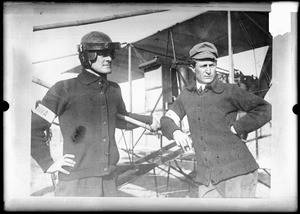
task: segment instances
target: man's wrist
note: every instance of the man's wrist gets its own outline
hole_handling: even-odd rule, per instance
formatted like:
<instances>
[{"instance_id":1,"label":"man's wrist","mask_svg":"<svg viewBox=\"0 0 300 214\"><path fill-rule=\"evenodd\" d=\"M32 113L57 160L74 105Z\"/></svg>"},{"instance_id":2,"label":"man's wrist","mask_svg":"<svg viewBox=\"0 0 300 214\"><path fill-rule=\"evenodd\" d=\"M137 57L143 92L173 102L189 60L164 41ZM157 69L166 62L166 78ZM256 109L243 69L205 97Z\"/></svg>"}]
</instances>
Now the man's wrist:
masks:
<instances>
[{"instance_id":1,"label":"man's wrist","mask_svg":"<svg viewBox=\"0 0 300 214\"><path fill-rule=\"evenodd\" d=\"M175 132L179 132L177 131L182 132L180 129L175 129L177 130L174 130L172 135L174 139L174 136Z\"/></svg>"}]
</instances>

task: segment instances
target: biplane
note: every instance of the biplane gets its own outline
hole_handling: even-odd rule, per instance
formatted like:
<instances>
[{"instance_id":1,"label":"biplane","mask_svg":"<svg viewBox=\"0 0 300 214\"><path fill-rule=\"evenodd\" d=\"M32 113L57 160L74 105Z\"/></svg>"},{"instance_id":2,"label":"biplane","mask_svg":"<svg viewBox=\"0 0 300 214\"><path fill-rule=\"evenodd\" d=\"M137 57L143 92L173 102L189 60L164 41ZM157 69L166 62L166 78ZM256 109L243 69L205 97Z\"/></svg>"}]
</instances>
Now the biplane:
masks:
<instances>
[{"instance_id":1,"label":"biplane","mask_svg":"<svg viewBox=\"0 0 300 214\"><path fill-rule=\"evenodd\" d=\"M135 105L142 105L145 114L159 118L165 113L181 91L193 77L193 73L189 71L188 51L196 44L203 41L208 41L215 44L219 52L217 72L220 79L225 82L237 85L265 99L271 86L272 72L272 36L269 31L269 20L270 4L257 4L256 8L239 5L228 5L198 4L190 6L186 5L180 9L176 9L170 5L159 5L160 9L141 10L142 6L126 14L115 14L111 6L110 11L113 15L104 17L95 13L93 19L36 25L33 29L34 49L51 47L56 42L53 38L61 39L60 46L75 47L80 40L81 36L90 31L97 30L109 33L116 31L121 35L125 32L129 37L128 41L122 41L122 47L113 63L113 73L109 75L108 79L128 87L127 109L132 112ZM168 140L159 133L151 133L146 125L127 117L119 115L122 119L142 127L135 131L119 130L118 134L120 152L123 156L118 165L118 175L117 186L121 188L141 178L150 172L153 172L156 197L193 197L193 190L196 185L194 179L195 162L193 153L185 153L173 142ZM81 66L76 52L71 53L58 51L52 53L52 57L33 61L34 72L32 80L35 89L45 92L55 81L76 76L81 72ZM262 130L258 130L248 136L243 136L246 143L255 142L254 155L258 158L260 141L270 137L270 132L262 133ZM260 183L270 188L271 168L261 168L259 179ZM60 141L59 124L54 122L47 134L51 146L53 140ZM186 190L174 189L170 191L170 177L177 179L186 185ZM41 196L53 191L53 187L49 186L32 192L31 196ZM135 30L148 32L147 34L136 39L131 38ZM158 186L158 171L165 173L164 185ZM142 88L133 88L133 81L143 79ZM44 7L38 4L35 16L40 16ZM140 29L133 25L134 17L142 22ZM181 125L183 130L189 133L187 121L183 121ZM162 24L152 22L154 16L160 17ZM143 91L142 95L136 99L134 94L138 91ZM37 95L34 100L42 99L41 95ZM47 15L47 6L43 12ZM175 11L174 16L169 15ZM95 6L101 8L101 4ZM272 124L267 124L270 128ZM152 24L156 27L151 28ZM141 96L145 98L140 100ZM242 116L243 112L238 115Z\"/></svg>"}]
</instances>

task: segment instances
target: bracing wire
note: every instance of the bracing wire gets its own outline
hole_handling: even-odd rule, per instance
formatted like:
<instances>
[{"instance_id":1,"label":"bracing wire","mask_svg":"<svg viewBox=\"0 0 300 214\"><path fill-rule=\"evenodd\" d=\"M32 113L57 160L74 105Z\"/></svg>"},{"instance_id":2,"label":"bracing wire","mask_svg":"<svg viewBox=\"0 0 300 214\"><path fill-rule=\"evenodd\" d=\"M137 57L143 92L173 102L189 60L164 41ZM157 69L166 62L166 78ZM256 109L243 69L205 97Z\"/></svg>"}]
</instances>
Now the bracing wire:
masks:
<instances>
[{"instance_id":1,"label":"bracing wire","mask_svg":"<svg viewBox=\"0 0 300 214\"><path fill-rule=\"evenodd\" d=\"M206 35L214 25L214 19L212 19L209 24L205 31L201 34L199 38L202 39L205 35L206 37Z\"/></svg>"},{"instance_id":2,"label":"bracing wire","mask_svg":"<svg viewBox=\"0 0 300 214\"><path fill-rule=\"evenodd\" d=\"M120 132L122 132L122 136L126 147L126 149L130 163L132 162L131 158L130 157L130 152L129 152L126 140L123 130Z\"/></svg>"},{"instance_id":3,"label":"bracing wire","mask_svg":"<svg viewBox=\"0 0 300 214\"><path fill-rule=\"evenodd\" d=\"M140 64L143 63L147 62L146 61L145 58L141 55L133 45L131 45L132 49L133 49L135 54L138 59Z\"/></svg>"},{"instance_id":4,"label":"bracing wire","mask_svg":"<svg viewBox=\"0 0 300 214\"><path fill-rule=\"evenodd\" d=\"M257 77L256 57L253 43L250 36L249 35L238 13L239 12L235 12L235 15L241 27L244 34L245 35L248 42L250 46L253 51L255 66L255 71Z\"/></svg>"},{"instance_id":5,"label":"bracing wire","mask_svg":"<svg viewBox=\"0 0 300 214\"><path fill-rule=\"evenodd\" d=\"M155 105L150 114L151 115L153 115L154 112L162 96L162 93L161 93ZM144 130L134 145L133 148L135 148L135 147L143 135L146 131L146 129L144 129Z\"/></svg>"},{"instance_id":6,"label":"bracing wire","mask_svg":"<svg viewBox=\"0 0 300 214\"><path fill-rule=\"evenodd\" d=\"M264 29L248 15L244 12L241 12L250 20L259 28L269 37L272 38L272 37L269 32L268 32Z\"/></svg>"},{"instance_id":7,"label":"bracing wire","mask_svg":"<svg viewBox=\"0 0 300 214\"><path fill-rule=\"evenodd\" d=\"M256 58L256 57L253 43L248 33L247 32L241 19L237 12L235 14L247 39L250 45L253 50L254 59L255 63L255 67L256 77L257 75ZM258 27L266 34L270 37L270 35L259 25L244 12L242 13L246 16ZM269 82L271 81L271 79L270 77L266 71L265 67L263 65L262 68L262 74L263 72L266 76ZM267 90L271 87L270 85L268 89L265 89Z\"/></svg>"}]
</instances>

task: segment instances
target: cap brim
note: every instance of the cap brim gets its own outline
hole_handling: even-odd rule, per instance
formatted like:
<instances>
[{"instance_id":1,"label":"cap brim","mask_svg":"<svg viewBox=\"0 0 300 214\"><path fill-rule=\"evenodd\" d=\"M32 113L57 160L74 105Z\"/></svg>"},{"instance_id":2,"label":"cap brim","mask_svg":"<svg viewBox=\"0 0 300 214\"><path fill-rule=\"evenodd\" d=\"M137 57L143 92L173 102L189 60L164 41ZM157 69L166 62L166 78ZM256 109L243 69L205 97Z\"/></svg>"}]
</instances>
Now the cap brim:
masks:
<instances>
[{"instance_id":1,"label":"cap brim","mask_svg":"<svg viewBox=\"0 0 300 214\"><path fill-rule=\"evenodd\" d=\"M215 55L211 54L203 54L199 53L195 55L191 58L198 60L203 59L209 59L216 60L217 58Z\"/></svg>"}]
</instances>

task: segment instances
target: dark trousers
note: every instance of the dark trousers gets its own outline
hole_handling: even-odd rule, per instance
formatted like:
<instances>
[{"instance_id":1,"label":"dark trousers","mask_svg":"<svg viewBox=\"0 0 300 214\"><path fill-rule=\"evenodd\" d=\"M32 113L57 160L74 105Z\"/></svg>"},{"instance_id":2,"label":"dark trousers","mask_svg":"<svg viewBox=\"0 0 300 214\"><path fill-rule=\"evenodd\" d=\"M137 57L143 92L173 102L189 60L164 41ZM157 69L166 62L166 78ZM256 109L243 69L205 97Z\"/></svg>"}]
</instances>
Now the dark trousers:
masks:
<instances>
[{"instance_id":1,"label":"dark trousers","mask_svg":"<svg viewBox=\"0 0 300 214\"><path fill-rule=\"evenodd\" d=\"M84 178L75 180L65 181L59 181L55 189L54 194L57 197L118 197L118 191L116 186L115 179L105 179L102 177L87 177L89 178Z\"/></svg>"}]
</instances>

